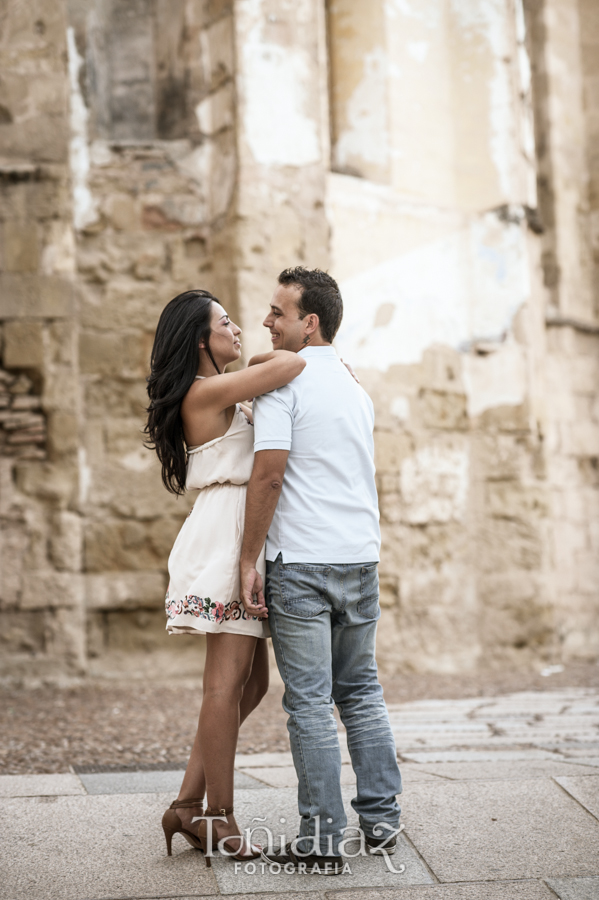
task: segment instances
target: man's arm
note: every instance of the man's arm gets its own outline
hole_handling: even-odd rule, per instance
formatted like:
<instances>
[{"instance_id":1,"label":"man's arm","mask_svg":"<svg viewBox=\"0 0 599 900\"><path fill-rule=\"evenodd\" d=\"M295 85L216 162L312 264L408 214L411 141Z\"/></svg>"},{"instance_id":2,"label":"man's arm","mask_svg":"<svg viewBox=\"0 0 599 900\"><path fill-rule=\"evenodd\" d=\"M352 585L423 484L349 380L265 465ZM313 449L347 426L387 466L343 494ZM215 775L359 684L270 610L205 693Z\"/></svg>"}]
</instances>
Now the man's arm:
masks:
<instances>
[{"instance_id":1,"label":"man's arm","mask_svg":"<svg viewBox=\"0 0 599 900\"><path fill-rule=\"evenodd\" d=\"M246 501L244 532L240 563L240 576L241 580L240 597L248 614L265 618L267 614L265 603L262 580L256 569L256 562L265 541L281 491L289 450L270 449L257 451L254 457L253 471L248 485Z\"/></svg>"}]
</instances>

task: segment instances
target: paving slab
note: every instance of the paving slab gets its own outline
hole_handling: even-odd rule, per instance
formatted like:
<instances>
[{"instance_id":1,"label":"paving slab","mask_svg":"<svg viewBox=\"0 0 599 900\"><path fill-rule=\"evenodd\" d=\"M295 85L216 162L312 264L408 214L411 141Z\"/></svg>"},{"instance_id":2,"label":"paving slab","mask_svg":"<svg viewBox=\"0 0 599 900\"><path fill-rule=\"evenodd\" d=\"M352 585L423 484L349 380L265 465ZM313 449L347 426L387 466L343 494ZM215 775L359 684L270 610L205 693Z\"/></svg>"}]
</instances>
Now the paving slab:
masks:
<instances>
[{"instance_id":1,"label":"paving slab","mask_svg":"<svg viewBox=\"0 0 599 900\"><path fill-rule=\"evenodd\" d=\"M18 775L6 775L0 776L0 797L24 797L58 795L80 795L85 794L85 790L79 778L73 774L68 773L62 774Z\"/></svg>"},{"instance_id":2,"label":"paving slab","mask_svg":"<svg viewBox=\"0 0 599 900\"><path fill-rule=\"evenodd\" d=\"M240 772L252 778L252 780L259 779L259 782L272 787L297 787L298 781L296 771L294 766L279 767L255 768L242 769ZM341 785L356 784L356 777L350 764L343 764L341 770Z\"/></svg>"},{"instance_id":3,"label":"paving slab","mask_svg":"<svg viewBox=\"0 0 599 900\"><path fill-rule=\"evenodd\" d=\"M147 771L82 774L78 775L88 794L107 794L168 793L178 794L184 774L182 770L168 770L164 771ZM235 772L235 789L261 789L265 786L258 780L240 772Z\"/></svg>"},{"instance_id":4,"label":"paving slab","mask_svg":"<svg viewBox=\"0 0 599 900\"><path fill-rule=\"evenodd\" d=\"M579 878L548 879L547 883L561 900L598 900L599 896L599 877L582 877Z\"/></svg>"},{"instance_id":5,"label":"paving slab","mask_svg":"<svg viewBox=\"0 0 599 900\"><path fill-rule=\"evenodd\" d=\"M254 866L246 863L236 866L233 860L215 857L212 864L221 893L228 895L252 895L266 893L276 897L286 896L286 892L327 891L332 888L331 881L342 881L345 888L354 890L375 886L397 887L406 885L433 883L433 878L409 843L400 834L397 852L390 860L395 870L405 865L405 871L396 873L389 871L382 857L358 857L346 859L352 872L334 877L269 872L268 866L257 859ZM299 821L297 809L297 793L295 789L280 788L261 791L238 791L235 798L237 821L247 827L256 817L252 839L266 847L267 834L259 829L269 828L274 835L275 846L290 840L296 836ZM349 824L357 826L357 818L349 803L355 790L345 786L343 793ZM285 836L281 842L279 835Z\"/></svg>"},{"instance_id":6,"label":"paving slab","mask_svg":"<svg viewBox=\"0 0 599 900\"><path fill-rule=\"evenodd\" d=\"M509 760L513 761L518 760L555 760L557 755L546 750L524 748L512 750L498 750L486 748L474 750L469 749L453 750L426 750L411 752L401 752L402 758L420 763L443 762L475 762Z\"/></svg>"},{"instance_id":7,"label":"paving slab","mask_svg":"<svg viewBox=\"0 0 599 900\"><path fill-rule=\"evenodd\" d=\"M402 798L402 818L408 835L433 872L441 882L461 882L599 875L599 824L551 778L514 781L448 781L437 784L414 784Z\"/></svg>"},{"instance_id":8,"label":"paving slab","mask_svg":"<svg viewBox=\"0 0 599 900\"><path fill-rule=\"evenodd\" d=\"M423 764L425 771L434 775L453 780L508 780L569 775L590 775L597 774L597 770L589 766L577 765L564 760L531 759L533 760L501 760L487 761L432 763ZM402 765L402 775L406 767Z\"/></svg>"},{"instance_id":9,"label":"paving slab","mask_svg":"<svg viewBox=\"0 0 599 900\"><path fill-rule=\"evenodd\" d=\"M575 765L585 766L599 768L599 756L592 757L586 757L572 756L568 754L566 757L567 761Z\"/></svg>"},{"instance_id":10,"label":"paving slab","mask_svg":"<svg viewBox=\"0 0 599 900\"><path fill-rule=\"evenodd\" d=\"M0 830L3 834L2 896L12 900L100 900L124 897L133 898L214 895L218 890L214 874L206 868L201 853L193 849L179 836L174 836L173 847L176 855L168 858L161 826L162 815L173 796L141 794L132 794L6 799L0 804ZM262 791L251 791L250 796L259 796Z\"/></svg>"},{"instance_id":11,"label":"paving slab","mask_svg":"<svg viewBox=\"0 0 599 900\"><path fill-rule=\"evenodd\" d=\"M465 883L446 885L437 884L433 886L415 886L390 890L380 889L365 890L359 894L359 900L431 900L556 900L553 893L542 881L503 881L496 883L485 884L477 883ZM343 890L330 890L325 893L326 900L358 900L355 893Z\"/></svg>"},{"instance_id":12,"label":"paving slab","mask_svg":"<svg viewBox=\"0 0 599 900\"><path fill-rule=\"evenodd\" d=\"M599 820L599 775L564 776L558 776L555 779L565 790L588 810L593 816Z\"/></svg>"},{"instance_id":13,"label":"paving slab","mask_svg":"<svg viewBox=\"0 0 599 900\"><path fill-rule=\"evenodd\" d=\"M270 767L293 766L293 760L291 752L263 752L265 753L247 754L236 754L235 761L235 768L241 769Z\"/></svg>"},{"instance_id":14,"label":"paving slab","mask_svg":"<svg viewBox=\"0 0 599 900\"><path fill-rule=\"evenodd\" d=\"M427 782L432 783L442 781L442 777L425 770L420 764L400 763L400 768L403 788L417 782Z\"/></svg>"}]
</instances>

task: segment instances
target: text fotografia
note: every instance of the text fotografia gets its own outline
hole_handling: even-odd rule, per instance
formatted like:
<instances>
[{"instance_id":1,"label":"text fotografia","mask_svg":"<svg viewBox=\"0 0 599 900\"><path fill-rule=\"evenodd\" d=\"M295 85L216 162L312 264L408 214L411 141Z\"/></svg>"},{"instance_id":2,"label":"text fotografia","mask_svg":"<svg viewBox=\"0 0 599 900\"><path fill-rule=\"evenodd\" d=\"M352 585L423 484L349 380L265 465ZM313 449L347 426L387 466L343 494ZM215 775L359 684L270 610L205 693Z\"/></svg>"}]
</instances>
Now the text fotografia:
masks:
<instances>
[{"instance_id":1,"label":"text fotografia","mask_svg":"<svg viewBox=\"0 0 599 900\"><path fill-rule=\"evenodd\" d=\"M248 875L265 875L267 872L272 875L278 875L283 873L293 875L317 874L328 875L333 873L333 864L329 862L318 864L319 863L308 864L300 862L297 867L292 863L281 864L276 862L267 863L263 861L261 862L249 861L245 863L235 862L234 867L234 873L238 874L242 871ZM349 862L345 861L342 869L341 874L353 874ZM400 868L402 873L405 869L403 865Z\"/></svg>"},{"instance_id":2,"label":"text fotografia","mask_svg":"<svg viewBox=\"0 0 599 900\"><path fill-rule=\"evenodd\" d=\"M356 826L348 826L342 830L342 839L333 851L333 835L325 835L326 850L322 850L320 817L315 815L314 820L315 834L295 838L291 843L292 854L297 858L297 863L290 862L286 856L284 862L278 862L271 857L279 855L285 856L287 841L285 834L274 835L272 830L264 824L246 828L242 836L250 847L257 839L271 859L258 862L251 859L246 862L235 861L235 874L243 873L249 875L262 874L330 874L334 865L329 860L317 861L313 857L338 855L343 858L342 874L352 874L348 859L373 856L373 848L369 847L363 830ZM404 874L405 864L394 866L390 858L395 852L397 836L404 830L404 825L394 828L387 823L382 822L373 827L373 837L377 839L376 856L382 856L389 871L395 874ZM206 854L211 857L216 849L224 856L235 855L226 850L225 843L231 839L230 835L223 838L213 847L212 840L212 829L208 828ZM264 822L266 817L254 817L252 823ZM226 822L226 817L194 817L193 821L203 818L223 818ZM275 842L281 847L280 851L274 852ZM298 841L302 843L303 851L298 850ZM285 824L286 820L281 817L280 824ZM310 856L309 862L302 860Z\"/></svg>"}]
</instances>

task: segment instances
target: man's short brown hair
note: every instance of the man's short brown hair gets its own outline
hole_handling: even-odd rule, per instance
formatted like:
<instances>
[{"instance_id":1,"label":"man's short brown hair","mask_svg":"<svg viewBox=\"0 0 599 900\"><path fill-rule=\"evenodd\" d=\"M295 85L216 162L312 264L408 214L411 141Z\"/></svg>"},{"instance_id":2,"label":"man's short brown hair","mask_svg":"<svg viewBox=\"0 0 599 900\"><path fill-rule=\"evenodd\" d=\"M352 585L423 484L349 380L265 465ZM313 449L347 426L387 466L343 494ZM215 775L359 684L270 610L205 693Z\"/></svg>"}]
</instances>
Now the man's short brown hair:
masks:
<instances>
[{"instance_id":1,"label":"man's short brown hair","mask_svg":"<svg viewBox=\"0 0 599 900\"><path fill-rule=\"evenodd\" d=\"M283 270L278 278L279 284L286 286L297 286L302 292L298 302L299 315L301 319L310 314L318 315L321 334L324 340L331 343L341 324L343 313L343 304L339 288L335 280L329 274L318 269L309 270L301 266Z\"/></svg>"}]
</instances>

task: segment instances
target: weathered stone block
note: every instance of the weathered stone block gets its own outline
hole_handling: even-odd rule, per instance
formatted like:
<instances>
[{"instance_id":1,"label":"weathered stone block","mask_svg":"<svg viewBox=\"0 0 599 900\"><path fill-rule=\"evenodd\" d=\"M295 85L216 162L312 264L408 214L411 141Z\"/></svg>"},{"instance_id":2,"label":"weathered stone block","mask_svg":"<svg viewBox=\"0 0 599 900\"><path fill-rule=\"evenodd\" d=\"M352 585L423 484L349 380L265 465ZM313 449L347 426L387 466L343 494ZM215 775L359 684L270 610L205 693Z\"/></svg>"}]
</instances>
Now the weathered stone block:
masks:
<instances>
[{"instance_id":1,"label":"weathered stone block","mask_svg":"<svg viewBox=\"0 0 599 900\"><path fill-rule=\"evenodd\" d=\"M118 231L133 231L140 228L140 214L135 200L130 194L120 193L109 195L104 204L104 210L110 224Z\"/></svg>"},{"instance_id":2,"label":"weathered stone block","mask_svg":"<svg viewBox=\"0 0 599 900\"><path fill-rule=\"evenodd\" d=\"M467 397L463 394L421 389L416 406L416 411L425 427L437 429L467 430L469 426L467 410Z\"/></svg>"},{"instance_id":3,"label":"weathered stone block","mask_svg":"<svg viewBox=\"0 0 599 900\"><path fill-rule=\"evenodd\" d=\"M21 158L45 163L66 165L68 158L68 126L65 118L51 115L39 115L17 122L3 126L3 153L10 158Z\"/></svg>"},{"instance_id":4,"label":"weathered stone block","mask_svg":"<svg viewBox=\"0 0 599 900\"><path fill-rule=\"evenodd\" d=\"M414 524L423 524L431 522L447 522L453 520L459 521L464 518L468 499L470 462L468 445L464 442L448 441L438 441L420 449L413 455L404 460L401 469L401 491L404 502L405 520Z\"/></svg>"},{"instance_id":5,"label":"weathered stone block","mask_svg":"<svg viewBox=\"0 0 599 900\"><path fill-rule=\"evenodd\" d=\"M26 554L29 548L30 537L25 521L13 518L2 524L0 531L0 607L15 609L18 605L22 583L22 577Z\"/></svg>"},{"instance_id":6,"label":"weathered stone block","mask_svg":"<svg viewBox=\"0 0 599 900\"><path fill-rule=\"evenodd\" d=\"M85 528L85 571L94 572L159 569L166 571L168 555L184 519L183 515L177 518L165 517L152 522L144 522L111 518L96 522L90 522Z\"/></svg>"},{"instance_id":7,"label":"weathered stone block","mask_svg":"<svg viewBox=\"0 0 599 900\"><path fill-rule=\"evenodd\" d=\"M381 608L393 608L399 603L399 578L396 576L386 577L380 572L379 585L379 600Z\"/></svg>"},{"instance_id":8,"label":"weathered stone block","mask_svg":"<svg viewBox=\"0 0 599 900\"><path fill-rule=\"evenodd\" d=\"M107 452L122 456L132 452L142 450L145 438L143 431L143 423L139 417L133 418L114 417L107 419L104 425L105 445ZM152 455L151 462L155 461Z\"/></svg>"},{"instance_id":9,"label":"weathered stone block","mask_svg":"<svg viewBox=\"0 0 599 900\"><path fill-rule=\"evenodd\" d=\"M124 349L124 336L119 333L113 333L83 330L80 335L79 342L80 367L82 373L114 376L122 374L126 363Z\"/></svg>"},{"instance_id":10,"label":"weathered stone block","mask_svg":"<svg viewBox=\"0 0 599 900\"><path fill-rule=\"evenodd\" d=\"M44 359L43 330L41 321L23 320L7 321L4 328L4 365L8 368L38 368L42 366Z\"/></svg>"},{"instance_id":11,"label":"weathered stone block","mask_svg":"<svg viewBox=\"0 0 599 900\"><path fill-rule=\"evenodd\" d=\"M166 631L166 617L163 609L155 609L142 608L135 610L111 611L104 613L105 625L105 646L107 651L118 651L131 654L137 652L150 653L162 650L170 650L169 642L170 638Z\"/></svg>"},{"instance_id":12,"label":"weathered stone block","mask_svg":"<svg viewBox=\"0 0 599 900\"><path fill-rule=\"evenodd\" d=\"M63 508L75 499L77 490L77 474L72 465L62 465L47 463L20 462L15 467L15 476L18 489L27 495L52 502Z\"/></svg>"},{"instance_id":13,"label":"weathered stone block","mask_svg":"<svg viewBox=\"0 0 599 900\"><path fill-rule=\"evenodd\" d=\"M77 348L76 331L73 321L57 321L51 322L48 328L49 338L49 348L50 360L54 366L68 367L71 373L78 363L77 354Z\"/></svg>"},{"instance_id":14,"label":"weathered stone block","mask_svg":"<svg viewBox=\"0 0 599 900\"><path fill-rule=\"evenodd\" d=\"M55 367L51 377L47 379L44 392L44 407L48 412L59 411L75 414L78 410L79 392L79 382L74 376L73 369L69 366Z\"/></svg>"},{"instance_id":15,"label":"weathered stone block","mask_svg":"<svg viewBox=\"0 0 599 900\"><path fill-rule=\"evenodd\" d=\"M532 517L547 516L549 511L549 500L547 488L544 486L527 485L514 481L494 481L487 484L487 503L491 515L501 518L528 520Z\"/></svg>"},{"instance_id":16,"label":"weathered stone block","mask_svg":"<svg viewBox=\"0 0 599 900\"><path fill-rule=\"evenodd\" d=\"M475 450L478 463L488 478L500 480L518 479L523 477L527 471L529 464L529 455L523 437L496 433L494 434L477 434L475 438Z\"/></svg>"},{"instance_id":17,"label":"weathered stone block","mask_svg":"<svg viewBox=\"0 0 599 900\"><path fill-rule=\"evenodd\" d=\"M59 570L77 572L81 570L82 558L82 517L76 513L64 510L53 515L50 539L50 556L55 567Z\"/></svg>"},{"instance_id":18,"label":"weathered stone block","mask_svg":"<svg viewBox=\"0 0 599 900\"><path fill-rule=\"evenodd\" d=\"M30 274L0 273L0 296L1 300L0 313L3 318L63 318L72 314L74 296L72 283L62 278Z\"/></svg>"},{"instance_id":19,"label":"weathered stone block","mask_svg":"<svg viewBox=\"0 0 599 900\"><path fill-rule=\"evenodd\" d=\"M501 653L501 648L511 648L517 651L537 651L552 640L553 632L553 612L549 599L544 593L541 579L530 572L521 570L507 573L499 573L483 577L479 582L478 593L482 609L480 628L481 640L490 655Z\"/></svg>"},{"instance_id":20,"label":"weathered stone block","mask_svg":"<svg viewBox=\"0 0 599 900\"><path fill-rule=\"evenodd\" d=\"M527 404L522 404L511 406L499 406L486 410L478 417L477 422L480 428L493 430L495 428L501 431L508 432L512 431L521 432L526 432L530 430L530 414Z\"/></svg>"},{"instance_id":21,"label":"weathered stone block","mask_svg":"<svg viewBox=\"0 0 599 900\"><path fill-rule=\"evenodd\" d=\"M475 667L481 651L477 636L477 606L475 582L469 569L452 563L446 563L437 571L412 572L400 577L400 598L398 624L402 637L400 654L405 657L407 653L412 660L418 660L417 665L422 670L442 672L471 669Z\"/></svg>"},{"instance_id":22,"label":"weathered stone block","mask_svg":"<svg viewBox=\"0 0 599 900\"><path fill-rule=\"evenodd\" d=\"M3 238L4 244L3 251L4 267L5 271L13 273L28 272L36 272L39 265L39 245L36 222L21 222L8 220L4 222L3 231Z\"/></svg>"},{"instance_id":23,"label":"weathered stone block","mask_svg":"<svg viewBox=\"0 0 599 900\"><path fill-rule=\"evenodd\" d=\"M74 414L60 411L54 411L49 415L48 422L48 438L49 448L54 458L63 454L76 454L80 441L80 420L78 416Z\"/></svg>"},{"instance_id":24,"label":"weathered stone block","mask_svg":"<svg viewBox=\"0 0 599 900\"><path fill-rule=\"evenodd\" d=\"M5 661L0 671L5 675L15 675L15 670L11 656L15 654L27 654L29 665L33 663L34 655L43 653L45 646L46 627L44 617L36 612L10 609L0 612L0 645L3 651L0 655Z\"/></svg>"},{"instance_id":25,"label":"weathered stone block","mask_svg":"<svg viewBox=\"0 0 599 900\"><path fill-rule=\"evenodd\" d=\"M163 307L171 297L165 290L157 285L144 283L127 275L118 274L111 277L104 290L87 285L83 292L81 307L81 324L84 329L110 331L129 329L145 330L155 324ZM164 246L153 239L148 242L147 251L141 251L136 248L131 251L122 250L123 256L128 252L133 253L135 270L139 266L139 271L159 272L165 256Z\"/></svg>"},{"instance_id":26,"label":"weathered stone block","mask_svg":"<svg viewBox=\"0 0 599 900\"><path fill-rule=\"evenodd\" d=\"M541 565L543 554L543 533L530 522L502 519L485 519L477 524L477 555L479 568L481 572L502 571L509 568L533 570Z\"/></svg>"},{"instance_id":27,"label":"weathered stone block","mask_svg":"<svg viewBox=\"0 0 599 900\"><path fill-rule=\"evenodd\" d=\"M375 431L375 464L378 472L383 473L396 473L400 470L402 463L409 455L412 451L413 447L413 442L412 437L404 433L398 432Z\"/></svg>"},{"instance_id":28,"label":"weathered stone block","mask_svg":"<svg viewBox=\"0 0 599 900\"><path fill-rule=\"evenodd\" d=\"M106 409L110 409L113 416L138 416L141 424L146 417L145 410L149 402L145 384L142 380L124 382L117 379L104 377L101 381L93 382L87 385L85 389L85 396L86 408L90 416L104 416Z\"/></svg>"},{"instance_id":29,"label":"weathered stone block","mask_svg":"<svg viewBox=\"0 0 599 900\"><path fill-rule=\"evenodd\" d=\"M100 575L86 575L86 605L88 609L103 610L117 609L162 608L164 601L166 589L166 577L163 571L128 572L108 573Z\"/></svg>"},{"instance_id":30,"label":"weathered stone block","mask_svg":"<svg viewBox=\"0 0 599 900\"><path fill-rule=\"evenodd\" d=\"M93 504L109 509L112 513L125 518L153 519L166 515L179 516L193 498L177 498L166 491L161 482L158 463L150 457L147 464L144 456L142 464L138 469L138 458L122 460L102 467L98 466L94 471L88 500Z\"/></svg>"},{"instance_id":31,"label":"weathered stone block","mask_svg":"<svg viewBox=\"0 0 599 900\"><path fill-rule=\"evenodd\" d=\"M84 599L84 587L83 576L70 572L58 572L50 570L25 571L23 578L20 605L21 609L45 609L63 607L75 608L83 605Z\"/></svg>"},{"instance_id":32,"label":"weathered stone block","mask_svg":"<svg viewBox=\"0 0 599 900\"><path fill-rule=\"evenodd\" d=\"M569 424L561 429L561 443L564 453L581 457L599 457L599 425L590 421L581 421Z\"/></svg>"}]
</instances>

